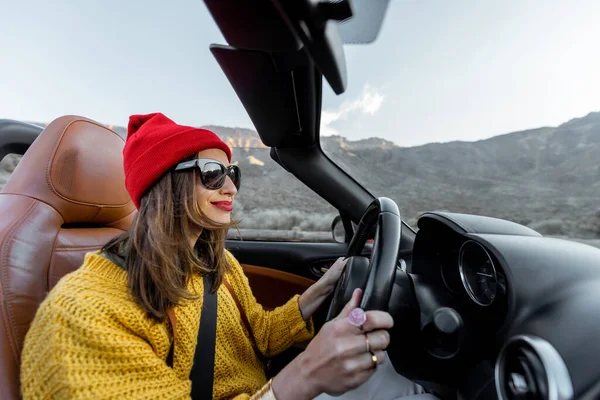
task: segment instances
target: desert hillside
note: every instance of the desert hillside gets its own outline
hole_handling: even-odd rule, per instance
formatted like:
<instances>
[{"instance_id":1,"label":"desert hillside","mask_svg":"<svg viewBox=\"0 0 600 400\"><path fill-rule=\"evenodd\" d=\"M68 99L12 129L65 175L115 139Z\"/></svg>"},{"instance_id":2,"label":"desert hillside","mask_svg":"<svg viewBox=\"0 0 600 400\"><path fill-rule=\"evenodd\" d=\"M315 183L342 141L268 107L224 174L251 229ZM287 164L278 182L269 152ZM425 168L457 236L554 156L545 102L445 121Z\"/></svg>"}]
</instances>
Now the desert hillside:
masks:
<instances>
[{"instance_id":1,"label":"desert hillside","mask_svg":"<svg viewBox=\"0 0 600 400\"><path fill-rule=\"evenodd\" d=\"M488 215L508 219L530 226L544 234L600 240L600 111L567 122L557 127L548 127L511 133L475 142L450 142L404 148L378 138L353 141L337 136L322 138L322 146L326 153L377 196L387 196L396 200L405 219L412 225L424 210L446 210ZM234 148L234 157L243 169L243 190L239 193L237 214L242 220L242 227L268 229L328 230L336 211L270 159L269 153L253 130L208 126ZM0 188L19 159L15 156L7 156L0 165ZM125 134L124 127L111 127L121 134Z\"/></svg>"}]
</instances>

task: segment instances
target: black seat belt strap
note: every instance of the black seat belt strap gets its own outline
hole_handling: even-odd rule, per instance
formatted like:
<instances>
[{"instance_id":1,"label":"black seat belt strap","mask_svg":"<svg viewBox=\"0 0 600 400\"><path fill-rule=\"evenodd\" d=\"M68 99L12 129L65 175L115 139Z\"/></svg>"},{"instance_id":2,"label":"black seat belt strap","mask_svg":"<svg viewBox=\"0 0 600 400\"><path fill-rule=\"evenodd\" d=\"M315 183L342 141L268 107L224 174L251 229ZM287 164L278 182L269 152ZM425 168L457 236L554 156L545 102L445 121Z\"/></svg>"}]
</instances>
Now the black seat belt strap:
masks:
<instances>
[{"instance_id":1,"label":"black seat belt strap","mask_svg":"<svg viewBox=\"0 0 600 400\"><path fill-rule=\"evenodd\" d=\"M193 366L190 375L192 386L191 396L193 400L208 400L212 399L213 386L217 319L217 293L212 291L212 277L207 274L204 277L204 288L203 303Z\"/></svg>"}]
</instances>

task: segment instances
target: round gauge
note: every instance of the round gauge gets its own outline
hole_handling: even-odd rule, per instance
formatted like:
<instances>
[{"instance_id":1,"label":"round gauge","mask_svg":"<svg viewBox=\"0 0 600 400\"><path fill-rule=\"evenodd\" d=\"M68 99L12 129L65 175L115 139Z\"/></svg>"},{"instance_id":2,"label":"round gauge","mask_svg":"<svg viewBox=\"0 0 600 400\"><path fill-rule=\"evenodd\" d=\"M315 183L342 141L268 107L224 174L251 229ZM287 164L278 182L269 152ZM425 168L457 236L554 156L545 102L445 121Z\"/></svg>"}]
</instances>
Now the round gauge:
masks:
<instances>
[{"instance_id":1,"label":"round gauge","mask_svg":"<svg viewBox=\"0 0 600 400\"><path fill-rule=\"evenodd\" d=\"M498 284L496 272L493 262L489 254L482 245L471 240L464 243L461 248L459 254L459 271L462 282L470 298L476 303L481 306L488 306L492 304L496 296L497 292Z\"/></svg>"}]
</instances>

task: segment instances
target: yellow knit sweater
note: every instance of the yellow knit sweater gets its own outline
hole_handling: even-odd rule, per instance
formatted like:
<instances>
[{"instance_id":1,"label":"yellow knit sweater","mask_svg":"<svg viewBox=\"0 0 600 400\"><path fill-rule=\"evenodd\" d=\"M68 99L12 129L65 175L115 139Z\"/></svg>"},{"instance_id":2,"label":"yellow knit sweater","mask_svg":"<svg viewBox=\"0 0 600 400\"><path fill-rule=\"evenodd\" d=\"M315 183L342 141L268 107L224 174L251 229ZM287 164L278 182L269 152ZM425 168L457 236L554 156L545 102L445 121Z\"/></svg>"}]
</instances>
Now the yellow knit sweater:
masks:
<instances>
[{"instance_id":1,"label":"yellow knit sweater","mask_svg":"<svg viewBox=\"0 0 600 400\"><path fill-rule=\"evenodd\" d=\"M203 282L201 276L193 277L189 288L198 292L198 299L175 308L177 336L172 369L166 362L172 339L169 322L160 323L147 317L145 312L134 302L128 290L126 271L96 253L88 253L81 268L63 278L42 303L26 337L22 354L21 381L23 399L73 398L82 399L189 399L191 391L189 376L192 367L202 306ZM267 382L264 371L253 349L235 302L222 284L218 291L218 308L213 395L215 399L247 399ZM260 350L266 356L276 355L298 342L310 339L314 333L312 321L304 322L299 311L297 294L284 305L270 312L263 310L254 297L240 265L231 254L226 253L233 268L226 276L247 315Z\"/></svg>"}]
</instances>

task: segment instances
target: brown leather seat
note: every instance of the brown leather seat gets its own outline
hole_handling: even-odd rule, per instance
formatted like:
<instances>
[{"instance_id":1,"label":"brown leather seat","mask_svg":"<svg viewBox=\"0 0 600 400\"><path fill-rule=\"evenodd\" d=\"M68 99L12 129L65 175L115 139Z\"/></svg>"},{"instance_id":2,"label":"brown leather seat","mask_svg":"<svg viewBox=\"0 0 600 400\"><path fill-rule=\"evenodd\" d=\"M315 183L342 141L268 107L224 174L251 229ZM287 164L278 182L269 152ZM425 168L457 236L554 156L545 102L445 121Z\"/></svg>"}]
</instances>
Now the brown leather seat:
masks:
<instances>
[{"instance_id":1,"label":"brown leather seat","mask_svg":"<svg viewBox=\"0 0 600 400\"><path fill-rule=\"evenodd\" d=\"M122 160L123 139L116 133L89 119L75 116L63 116L52 122L40 135L25 154L0 194L0 396L3 400L20 399L19 378L20 356L24 338L37 309L48 292L62 276L78 268L86 252L97 250L111 238L127 229L136 211L125 188Z\"/></svg>"}]
</instances>

